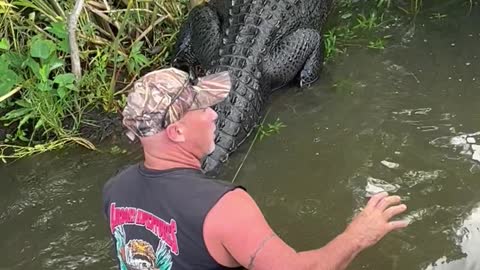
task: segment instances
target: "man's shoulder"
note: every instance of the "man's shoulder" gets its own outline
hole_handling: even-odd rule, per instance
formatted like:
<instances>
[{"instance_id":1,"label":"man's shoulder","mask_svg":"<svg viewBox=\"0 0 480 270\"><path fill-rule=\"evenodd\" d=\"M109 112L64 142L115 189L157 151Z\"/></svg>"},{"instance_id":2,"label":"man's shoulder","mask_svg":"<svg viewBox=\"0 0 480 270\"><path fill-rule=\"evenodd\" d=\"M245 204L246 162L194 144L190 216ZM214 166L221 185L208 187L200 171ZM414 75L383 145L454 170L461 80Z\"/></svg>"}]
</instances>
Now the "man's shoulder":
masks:
<instances>
[{"instance_id":1,"label":"man's shoulder","mask_svg":"<svg viewBox=\"0 0 480 270\"><path fill-rule=\"evenodd\" d=\"M135 174L138 170L137 169L138 164L134 164L132 165L128 165L124 166L116 171L114 175L109 178L105 183L102 189L103 213L108 219L108 208L113 195L119 192L123 192L128 189L129 183L136 180Z\"/></svg>"},{"instance_id":2,"label":"man's shoulder","mask_svg":"<svg viewBox=\"0 0 480 270\"><path fill-rule=\"evenodd\" d=\"M230 232L235 231L239 232L246 230L251 227L244 225L251 224L255 224L265 219L259 207L251 195L245 190L240 188L236 188L226 193L222 197L209 212L206 224L207 230L212 230L224 240L233 236Z\"/></svg>"},{"instance_id":3,"label":"man's shoulder","mask_svg":"<svg viewBox=\"0 0 480 270\"><path fill-rule=\"evenodd\" d=\"M135 175L138 175L138 164L130 164L122 167L117 170L115 174L108 179L104 185L103 190L104 194L114 186L118 184L123 183L126 181L132 181Z\"/></svg>"},{"instance_id":4,"label":"man's shoulder","mask_svg":"<svg viewBox=\"0 0 480 270\"><path fill-rule=\"evenodd\" d=\"M178 181L171 181L175 183L175 190L180 190L183 196L190 198L188 201L189 209L196 209L195 212L200 213L209 212L214 207L227 195L233 191L240 189L244 191L246 190L243 186L231 183L231 182L208 176L198 170L185 170L176 175Z\"/></svg>"},{"instance_id":5,"label":"man's shoulder","mask_svg":"<svg viewBox=\"0 0 480 270\"><path fill-rule=\"evenodd\" d=\"M231 216L232 214L236 218L245 214L249 216L251 211L257 211L258 207L255 201L251 195L243 188L241 186L237 186L230 189L225 192L218 200L212 208L209 214L217 217L214 217L225 220L225 217L229 217L228 220L232 221Z\"/></svg>"},{"instance_id":6,"label":"man's shoulder","mask_svg":"<svg viewBox=\"0 0 480 270\"><path fill-rule=\"evenodd\" d=\"M255 206L256 206L256 203L252 196L242 187L241 186L237 186L225 194L219 202L223 204L225 208L230 209L240 209L237 207L241 207L247 209L250 207Z\"/></svg>"},{"instance_id":7,"label":"man's shoulder","mask_svg":"<svg viewBox=\"0 0 480 270\"><path fill-rule=\"evenodd\" d=\"M193 169L179 169L174 172L176 180L180 180L184 184L188 184L189 186L193 186L197 187L191 191L196 191L212 189L222 189L231 190L236 188L240 188L245 189L244 187L218 178L214 178L210 176L205 175L201 170Z\"/></svg>"},{"instance_id":8,"label":"man's shoulder","mask_svg":"<svg viewBox=\"0 0 480 270\"><path fill-rule=\"evenodd\" d=\"M236 184L220 179L213 178L203 175L200 180L202 182L201 185L208 189L220 190L221 192L223 189L223 193L222 197L229 193L233 191L240 190L246 193L246 188L241 185Z\"/></svg>"}]
</instances>

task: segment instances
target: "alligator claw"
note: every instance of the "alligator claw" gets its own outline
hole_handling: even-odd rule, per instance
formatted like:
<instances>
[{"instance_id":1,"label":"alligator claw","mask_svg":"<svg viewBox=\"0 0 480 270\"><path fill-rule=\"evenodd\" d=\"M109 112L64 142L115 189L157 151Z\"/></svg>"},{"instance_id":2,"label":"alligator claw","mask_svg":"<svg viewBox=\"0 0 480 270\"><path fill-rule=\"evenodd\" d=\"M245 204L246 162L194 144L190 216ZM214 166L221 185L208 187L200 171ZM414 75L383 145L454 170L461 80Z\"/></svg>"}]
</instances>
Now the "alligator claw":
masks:
<instances>
[{"instance_id":1,"label":"alligator claw","mask_svg":"<svg viewBox=\"0 0 480 270\"><path fill-rule=\"evenodd\" d=\"M300 76L300 86L301 88L306 87L310 87L311 85L312 84L318 80L318 76L315 75L315 74L308 70L302 70Z\"/></svg>"}]
</instances>

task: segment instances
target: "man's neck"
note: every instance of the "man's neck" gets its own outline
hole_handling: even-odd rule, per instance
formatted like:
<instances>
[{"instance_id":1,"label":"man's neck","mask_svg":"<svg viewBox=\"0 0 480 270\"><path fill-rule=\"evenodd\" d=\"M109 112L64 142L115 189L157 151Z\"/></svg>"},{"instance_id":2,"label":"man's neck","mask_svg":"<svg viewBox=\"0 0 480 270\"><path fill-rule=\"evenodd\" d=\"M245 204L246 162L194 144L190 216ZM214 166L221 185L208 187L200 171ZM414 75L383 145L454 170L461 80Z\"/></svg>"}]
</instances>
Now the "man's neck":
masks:
<instances>
[{"instance_id":1,"label":"man's neck","mask_svg":"<svg viewBox=\"0 0 480 270\"><path fill-rule=\"evenodd\" d=\"M178 147L174 147L175 149L170 148L160 152L149 151L147 149L144 154L145 154L144 167L155 170L165 170L177 168L187 168L200 169L201 167L200 160L199 162L198 158L191 154Z\"/></svg>"}]
</instances>

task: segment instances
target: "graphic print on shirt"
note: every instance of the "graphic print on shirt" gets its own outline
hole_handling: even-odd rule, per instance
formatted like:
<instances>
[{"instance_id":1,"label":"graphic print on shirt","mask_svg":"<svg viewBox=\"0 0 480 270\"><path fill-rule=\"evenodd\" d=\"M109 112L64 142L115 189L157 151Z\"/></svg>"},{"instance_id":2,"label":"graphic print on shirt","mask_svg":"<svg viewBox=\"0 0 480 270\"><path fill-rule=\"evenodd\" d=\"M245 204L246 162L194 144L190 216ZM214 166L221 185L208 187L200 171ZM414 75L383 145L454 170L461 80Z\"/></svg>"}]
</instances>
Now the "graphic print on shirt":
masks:
<instances>
[{"instance_id":1,"label":"graphic print on shirt","mask_svg":"<svg viewBox=\"0 0 480 270\"><path fill-rule=\"evenodd\" d=\"M177 230L176 221L173 219L168 223L153 214L138 208L128 207L116 207L115 203L110 204L110 229L115 238L117 254L121 270L170 270L172 266L172 253L179 256L179 249L176 234ZM138 226L143 227L152 233L159 239L158 244L155 250L150 243L140 239L132 239L126 242L127 237L124 226Z\"/></svg>"}]
</instances>

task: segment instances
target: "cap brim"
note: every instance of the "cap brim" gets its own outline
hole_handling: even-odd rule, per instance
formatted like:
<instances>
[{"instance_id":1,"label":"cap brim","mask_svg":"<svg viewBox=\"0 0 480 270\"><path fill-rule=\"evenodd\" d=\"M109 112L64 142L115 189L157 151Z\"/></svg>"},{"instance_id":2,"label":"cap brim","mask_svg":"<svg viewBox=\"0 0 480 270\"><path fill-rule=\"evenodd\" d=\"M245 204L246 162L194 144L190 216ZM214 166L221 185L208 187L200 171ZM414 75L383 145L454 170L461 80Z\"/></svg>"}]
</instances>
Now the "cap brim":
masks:
<instances>
[{"instance_id":1,"label":"cap brim","mask_svg":"<svg viewBox=\"0 0 480 270\"><path fill-rule=\"evenodd\" d=\"M231 89L231 81L229 73L225 71L226 72L222 72L198 78L198 84L192 86L195 95L195 99L190 109L193 110L197 109L201 109L213 106L223 101L228 95Z\"/></svg>"}]
</instances>

